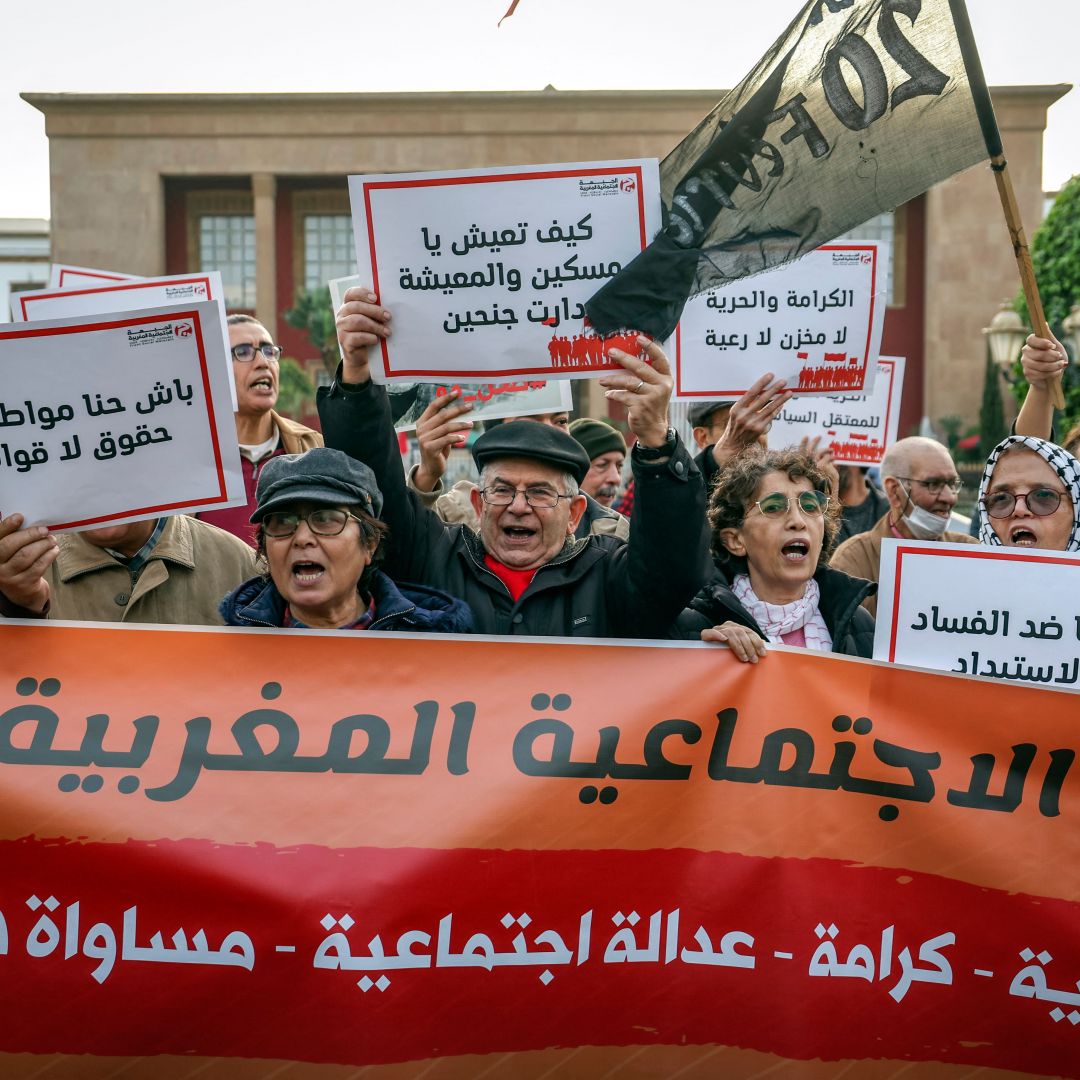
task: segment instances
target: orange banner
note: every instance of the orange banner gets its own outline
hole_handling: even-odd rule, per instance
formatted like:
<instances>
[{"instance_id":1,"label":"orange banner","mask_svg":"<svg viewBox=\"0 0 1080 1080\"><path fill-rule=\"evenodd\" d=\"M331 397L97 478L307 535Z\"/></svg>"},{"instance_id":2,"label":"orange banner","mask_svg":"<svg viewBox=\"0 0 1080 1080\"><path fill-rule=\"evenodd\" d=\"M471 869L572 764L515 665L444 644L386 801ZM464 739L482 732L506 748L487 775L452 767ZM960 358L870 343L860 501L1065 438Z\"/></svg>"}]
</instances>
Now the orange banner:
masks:
<instances>
[{"instance_id":1,"label":"orange banner","mask_svg":"<svg viewBox=\"0 0 1080 1080\"><path fill-rule=\"evenodd\" d=\"M0 1004L0 1074L29 1076L55 1065L66 1076L224 1077L412 1076L673 1075L695 1077L830 1076L855 1061L859 1077L888 1077L916 1062L919 1076L963 1077L980 1067L1033 1075L1080 1075L1080 882L1076 696L782 649L755 666L738 664L725 650L695 645L499 641L386 635L4 624L0 630L6 672L0 683Z\"/></svg>"}]
</instances>

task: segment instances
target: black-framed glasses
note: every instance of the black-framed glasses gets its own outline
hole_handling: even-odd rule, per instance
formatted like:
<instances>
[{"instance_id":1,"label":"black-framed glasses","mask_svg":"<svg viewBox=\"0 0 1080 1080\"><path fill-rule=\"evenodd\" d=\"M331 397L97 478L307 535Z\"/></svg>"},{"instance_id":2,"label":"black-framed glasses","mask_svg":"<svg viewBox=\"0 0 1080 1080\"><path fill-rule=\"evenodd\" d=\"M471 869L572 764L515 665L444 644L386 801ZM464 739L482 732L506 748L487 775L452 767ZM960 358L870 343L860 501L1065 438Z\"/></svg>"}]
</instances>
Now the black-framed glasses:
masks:
<instances>
[{"instance_id":1,"label":"black-framed glasses","mask_svg":"<svg viewBox=\"0 0 1080 1080\"><path fill-rule=\"evenodd\" d=\"M282 353L282 347L265 342L258 346L248 343L242 343L231 347L231 354L233 359L244 363L253 361L257 353L261 354L263 358L269 362L275 362L279 360Z\"/></svg>"},{"instance_id":2,"label":"black-framed glasses","mask_svg":"<svg viewBox=\"0 0 1080 1080\"><path fill-rule=\"evenodd\" d=\"M940 494L943 488L947 487L953 493L959 493L963 486L963 481L958 477L950 479L940 478L933 478L926 480L910 477L897 477L898 480L919 484L927 489L931 494L936 495Z\"/></svg>"},{"instance_id":3,"label":"black-framed glasses","mask_svg":"<svg viewBox=\"0 0 1080 1080\"><path fill-rule=\"evenodd\" d=\"M264 535L275 538L281 538L293 535L297 530L301 521L306 522L312 533L321 536L335 536L342 533L350 519L361 521L360 517L345 510L336 508L317 508L305 514L286 511L278 511L267 513L263 518L261 524Z\"/></svg>"},{"instance_id":4,"label":"black-framed glasses","mask_svg":"<svg viewBox=\"0 0 1080 1080\"><path fill-rule=\"evenodd\" d=\"M791 503L791 498L795 499L800 510L804 515L812 517L822 516L829 506L830 498L822 492L814 490L800 492L797 496L791 497L779 492L770 493L753 504L765 517L777 517L788 513Z\"/></svg>"},{"instance_id":5,"label":"black-framed glasses","mask_svg":"<svg viewBox=\"0 0 1080 1080\"><path fill-rule=\"evenodd\" d=\"M988 515L995 518L1007 517L1012 514L1018 501L1023 498L1030 514L1041 517L1050 515L1057 511L1064 493L1051 488L1041 487L1022 493L1014 493L1006 491L993 492L986 495L982 501Z\"/></svg>"},{"instance_id":6,"label":"black-framed glasses","mask_svg":"<svg viewBox=\"0 0 1080 1080\"><path fill-rule=\"evenodd\" d=\"M546 487L535 487L517 488L504 484L497 484L481 490L481 496L487 504L495 506L506 506L511 504L519 493L523 495L527 504L533 508L551 509L557 507L561 499L570 499L575 496L560 494Z\"/></svg>"}]
</instances>

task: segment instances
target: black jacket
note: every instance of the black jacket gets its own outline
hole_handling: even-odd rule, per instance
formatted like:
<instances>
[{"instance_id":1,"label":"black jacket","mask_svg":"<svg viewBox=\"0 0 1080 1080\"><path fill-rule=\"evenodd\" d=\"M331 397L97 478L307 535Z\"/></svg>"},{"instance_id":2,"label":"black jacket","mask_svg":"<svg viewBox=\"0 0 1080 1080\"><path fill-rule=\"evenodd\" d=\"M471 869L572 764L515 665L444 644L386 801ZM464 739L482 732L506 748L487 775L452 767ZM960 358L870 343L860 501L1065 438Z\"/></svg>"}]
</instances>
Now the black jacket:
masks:
<instances>
[{"instance_id":1,"label":"black jacket","mask_svg":"<svg viewBox=\"0 0 1080 1080\"><path fill-rule=\"evenodd\" d=\"M318 407L326 445L343 451L371 466L384 497L382 518L391 529L383 567L394 578L424 583L467 601L474 614L476 631L483 634L591 637L662 637L699 586L704 492L699 472L681 443L668 461L657 466L633 461L636 495L629 543L604 534L570 539L560 553L540 569L516 603L501 580L486 567L480 536L461 525L447 526L407 489L385 391L370 382L354 386L338 381L318 391Z\"/></svg>"},{"instance_id":2,"label":"black jacket","mask_svg":"<svg viewBox=\"0 0 1080 1080\"><path fill-rule=\"evenodd\" d=\"M820 610L832 638L834 653L869 658L873 654L874 618L860 605L863 599L877 591L877 585L825 565L819 567L814 576L820 588ZM701 631L731 620L749 628L764 638L763 632L726 583L716 580L701 590L677 620L675 636L682 639L698 639Z\"/></svg>"},{"instance_id":3,"label":"black jacket","mask_svg":"<svg viewBox=\"0 0 1080 1080\"><path fill-rule=\"evenodd\" d=\"M464 603L440 591L403 583L399 586L379 570L375 570L370 579L371 594L375 604L375 616L369 630L444 633L467 633L473 630L472 614ZM262 576L250 579L229 593L221 602L219 609L225 624L231 626L283 626L286 607L285 600L269 577Z\"/></svg>"}]
</instances>

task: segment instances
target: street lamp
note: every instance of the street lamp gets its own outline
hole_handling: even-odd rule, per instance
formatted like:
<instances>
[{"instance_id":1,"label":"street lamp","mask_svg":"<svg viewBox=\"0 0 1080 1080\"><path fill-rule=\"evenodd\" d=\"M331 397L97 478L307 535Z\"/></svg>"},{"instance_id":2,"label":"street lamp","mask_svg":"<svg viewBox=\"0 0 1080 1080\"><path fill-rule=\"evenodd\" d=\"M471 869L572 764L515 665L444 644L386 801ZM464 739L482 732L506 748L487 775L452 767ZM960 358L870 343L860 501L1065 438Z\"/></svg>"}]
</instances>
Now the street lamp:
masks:
<instances>
[{"instance_id":1,"label":"street lamp","mask_svg":"<svg viewBox=\"0 0 1080 1080\"><path fill-rule=\"evenodd\" d=\"M986 337L992 360L1008 382L1013 382L1012 368L1026 339L1028 332L1019 315L1013 308L1010 300L1004 300L1000 309L991 320L989 327L983 328L983 333Z\"/></svg>"}]
</instances>

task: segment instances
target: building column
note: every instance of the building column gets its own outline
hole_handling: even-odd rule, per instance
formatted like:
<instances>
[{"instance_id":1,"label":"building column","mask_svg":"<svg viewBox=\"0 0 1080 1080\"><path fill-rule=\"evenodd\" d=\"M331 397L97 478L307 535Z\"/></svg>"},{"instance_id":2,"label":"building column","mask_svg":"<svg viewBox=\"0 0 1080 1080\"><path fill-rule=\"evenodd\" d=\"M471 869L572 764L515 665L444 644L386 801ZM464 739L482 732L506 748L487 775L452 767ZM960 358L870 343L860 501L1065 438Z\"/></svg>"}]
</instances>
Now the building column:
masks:
<instances>
[{"instance_id":1,"label":"building column","mask_svg":"<svg viewBox=\"0 0 1080 1080\"><path fill-rule=\"evenodd\" d=\"M272 338L277 339L276 278L276 245L275 241L276 203L276 177L271 173L257 173L252 175L256 249L256 316L269 332Z\"/></svg>"}]
</instances>

